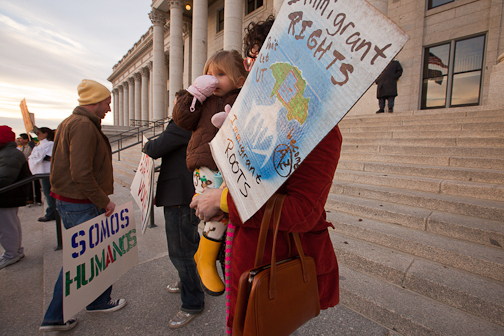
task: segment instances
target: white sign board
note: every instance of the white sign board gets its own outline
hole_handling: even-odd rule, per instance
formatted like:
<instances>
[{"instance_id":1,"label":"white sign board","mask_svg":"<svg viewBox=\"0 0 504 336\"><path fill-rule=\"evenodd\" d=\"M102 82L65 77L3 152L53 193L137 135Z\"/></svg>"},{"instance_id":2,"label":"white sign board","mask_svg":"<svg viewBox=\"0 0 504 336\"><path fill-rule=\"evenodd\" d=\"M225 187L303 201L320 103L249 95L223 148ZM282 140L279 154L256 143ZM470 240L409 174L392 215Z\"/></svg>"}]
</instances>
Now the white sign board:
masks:
<instances>
[{"instance_id":1,"label":"white sign board","mask_svg":"<svg viewBox=\"0 0 504 336\"><path fill-rule=\"evenodd\" d=\"M150 219L150 214L152 206L154 191L154 159L153 159L144 153L143 152L138 167L131 185L131 194L141 210L141 232L144 234ZM148 140L144 135L142 147Z\"/></svg>"},{"instance_id":2,"label":"white sign board","mask_svg":"<svg viewBox=\"0 0 504 336\"><path fill-rule=\"evenodd\" d=\"M242 220L245 221L253 215L298 167L311 151L345 115L372 84L400 50L409 38L398 26L364 0L341 1L315 1L285 0L272 28L225 123L211 143L212 152L226 182Z\"/></svg>"},{"instance_id":3,"label":"white sign board","mask_svg":"<svg viewBox=\"0 0 504 336\"><path fill-rule=\"evenodd\" d=\"M63 246L63 316L66 321L92 302L125 273L138 263L138 253L135 223L135 218L131 201L115 208L115 212L108 218L103 214L62 232Z\"/></svg>"}]
</instances>

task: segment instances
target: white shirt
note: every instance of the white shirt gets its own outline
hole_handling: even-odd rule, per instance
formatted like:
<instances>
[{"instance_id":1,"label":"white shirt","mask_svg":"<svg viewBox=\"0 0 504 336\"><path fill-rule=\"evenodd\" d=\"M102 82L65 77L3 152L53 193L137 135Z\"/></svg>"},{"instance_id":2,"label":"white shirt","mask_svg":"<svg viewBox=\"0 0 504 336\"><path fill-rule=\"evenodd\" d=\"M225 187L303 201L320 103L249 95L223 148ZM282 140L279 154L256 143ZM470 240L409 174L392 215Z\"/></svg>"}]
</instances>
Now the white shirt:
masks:
<instances>
[{"instance_id":1,"label":"white shirt","mask_svg":"<svg viewBox=\"0 0 504 336\"><path fill-rule=\"evenodd\" d=\"M53 142L46 139L42 139L38 145L34 147L28 159L29 166L32 173L33 174L50 173L50 161L45 161L43 160L46 155L52 156Z\"/></svg>"}]
</instances>

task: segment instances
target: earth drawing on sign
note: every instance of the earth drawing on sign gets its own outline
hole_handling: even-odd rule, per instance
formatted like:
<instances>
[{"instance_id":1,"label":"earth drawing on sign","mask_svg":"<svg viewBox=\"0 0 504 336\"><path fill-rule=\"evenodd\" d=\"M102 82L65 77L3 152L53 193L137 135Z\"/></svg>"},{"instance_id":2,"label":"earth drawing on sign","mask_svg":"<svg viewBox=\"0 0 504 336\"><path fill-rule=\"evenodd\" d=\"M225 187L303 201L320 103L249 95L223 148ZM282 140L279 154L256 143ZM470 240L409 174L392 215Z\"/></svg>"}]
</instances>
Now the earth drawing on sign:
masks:
<instances>
[{"instance_id":1,"label":"earth drawing on sign","mask_svg":"<svg viewBox=\"0 0 504 336\"><path fill-rule=\"evenodd\" d=\"M287 110L287 120L297 120L302 125L306 120L308 116L308 109L310 98L306 98L303 96L306 88L306 82L303 78L300 70L296 67L288 63L275 63L270 66L271 70L276 82L271 93L272 98L275 94L279 101L284 105Z\"/></svg>"}]
</instances>

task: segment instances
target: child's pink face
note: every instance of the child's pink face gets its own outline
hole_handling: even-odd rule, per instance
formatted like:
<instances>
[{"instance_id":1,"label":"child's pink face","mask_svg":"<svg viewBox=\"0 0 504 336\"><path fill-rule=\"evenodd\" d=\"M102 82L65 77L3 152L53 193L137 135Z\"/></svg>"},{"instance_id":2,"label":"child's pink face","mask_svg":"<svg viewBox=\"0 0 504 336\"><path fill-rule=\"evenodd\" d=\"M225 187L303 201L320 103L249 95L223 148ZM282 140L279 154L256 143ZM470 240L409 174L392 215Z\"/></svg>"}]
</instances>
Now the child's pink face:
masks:
<instances>
[{"instance_id":1,"label":"child's pink face","mask_svg":"<svg viewBox=\"0 0 504 336\"><path fill-rule=\"evenodd\" d=\"M231 91L237 88L230 77L222 70L211 64L208 69L207 74L213 76L217 79L219 83L217 87L212 93L216 96L221 97L225 95Z\"/></svg>"}]
</instances>

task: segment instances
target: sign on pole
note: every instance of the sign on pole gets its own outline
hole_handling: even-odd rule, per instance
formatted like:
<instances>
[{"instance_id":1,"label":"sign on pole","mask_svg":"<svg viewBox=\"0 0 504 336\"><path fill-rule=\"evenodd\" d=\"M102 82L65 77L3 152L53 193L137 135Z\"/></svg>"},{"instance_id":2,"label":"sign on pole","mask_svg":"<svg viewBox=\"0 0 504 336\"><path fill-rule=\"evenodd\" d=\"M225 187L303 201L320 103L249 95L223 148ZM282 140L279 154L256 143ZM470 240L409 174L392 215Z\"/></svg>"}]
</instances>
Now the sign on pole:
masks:
<instances>
[{"instance_id":1,"label":"sign on pole","mask_svg":"<svg viewBox=\"0 0 504 336\"><path fill-rule=\"evenodd\" d=\"M27 107L26 101L27 100L23 99L20 104L21 113L22 115L25 128L27 134L30 134L34 128L34 124L31 116Z\"/></svg>"},{"instance_id":2,"label":"sign on pole","mask_svg":"<svg viewBox=\"0 0 504 336\"><path fill-rule=\"evenodd\" d=\"M141 232L144 234L150 219L150 214L152 207L154 191L154 159L153 159L144 153L143 152L138 167L131 185L131 194L141 210ZM142 147L148 140L144 135Z\"/></svg>"},{"instance_id":3,"label":"sign on pole","mask_svg":"<svg viewBox=\"0 0 504 336\"><path fill-rule=\"evenodd\" d=\"M135 223L135 218L131 201L115 208L115 212L108 218L103 214L62 232L63 244L63 316L66 321L92 302L125 273L138 263L138 253Z\"/></svg>"},{"instance_id":4,"label":"sign on pole","mask_svg":"<svg viewBox=\"0 0 504 336\"><path fill-rule=\"evenodd\" d=\"M225 123L211 143L212 151L243 221L251 217L299 166L311 151L345 115L373 83L409 39L406 33L380 12L364 0L317 0L313 1L285 0L271 30Z\"/></svg>"}]
</instances>

